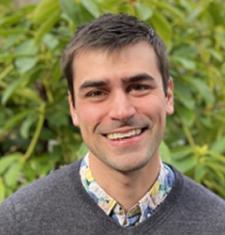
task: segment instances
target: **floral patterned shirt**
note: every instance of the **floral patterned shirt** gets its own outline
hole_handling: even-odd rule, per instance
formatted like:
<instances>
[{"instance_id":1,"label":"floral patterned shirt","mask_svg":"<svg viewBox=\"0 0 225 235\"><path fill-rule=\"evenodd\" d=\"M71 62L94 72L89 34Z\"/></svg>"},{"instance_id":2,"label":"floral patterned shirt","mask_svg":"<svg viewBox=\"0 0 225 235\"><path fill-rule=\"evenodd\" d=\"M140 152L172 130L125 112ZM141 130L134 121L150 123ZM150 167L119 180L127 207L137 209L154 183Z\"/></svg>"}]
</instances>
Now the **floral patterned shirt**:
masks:
<instances>
[{"instance_id":1,"label":"floral patterned shirt","mask_svg":"<svg viewBox=\"0 0 225 235\"><path fill-rule=\"evenodd\" d=\"M102 210L116 222L122 226L126 227L131 226L135 226L144 221L152 215L157 207L163 202L171 190L174 182L175 178L174 174L172 170L167 164L161 163L161 168L160 173L157 179L153 185L147 193L140 199L138 203L127 212L123 208L120 204L105 192L98 184L93 177L91 171L89 167L89 160L87 154L83 159L81 163L80 170L80 175L83 186L92 199L93 199Z\"/></svg>"}]
</instances>

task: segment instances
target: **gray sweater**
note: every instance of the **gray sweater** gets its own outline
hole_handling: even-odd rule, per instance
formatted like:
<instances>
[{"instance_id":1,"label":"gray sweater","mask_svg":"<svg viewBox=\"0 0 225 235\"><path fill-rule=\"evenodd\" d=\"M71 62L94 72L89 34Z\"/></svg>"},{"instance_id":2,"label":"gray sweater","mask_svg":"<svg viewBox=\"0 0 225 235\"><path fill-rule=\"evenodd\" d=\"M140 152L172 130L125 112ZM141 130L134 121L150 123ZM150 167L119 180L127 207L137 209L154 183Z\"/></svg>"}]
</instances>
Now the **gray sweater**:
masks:
<instances>
[{"instance_id":1,"label":"gray sweater","mask_svg":"<svg viewBox=\"0 0 225 235\"><path fill-rule=\"evenodd\" d=\"M188 234L193 235L220 235L225 234L225 202L221 199L201 186L175 171L176 179L174 187L164 202L159 206L154 215L136 227L129 228L125 228L118 225L100 209L94 201L90 198L81 185L79 174L79 161L60 169L24 188L20 190L4 202L0 207L0 235L81 235L123 235L127 234L142 235L148 234L161 235L184 235Z\"/></svg>"}]
</instances>

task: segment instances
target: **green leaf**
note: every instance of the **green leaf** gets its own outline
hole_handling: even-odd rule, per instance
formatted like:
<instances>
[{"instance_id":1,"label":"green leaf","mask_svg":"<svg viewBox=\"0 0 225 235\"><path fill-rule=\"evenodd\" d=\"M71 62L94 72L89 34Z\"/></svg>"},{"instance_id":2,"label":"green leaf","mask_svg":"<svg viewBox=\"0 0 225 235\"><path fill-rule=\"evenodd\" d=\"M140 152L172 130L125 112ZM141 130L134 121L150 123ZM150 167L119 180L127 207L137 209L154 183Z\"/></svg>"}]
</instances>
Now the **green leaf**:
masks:
<instances>
[{"instance_id":1,"label":"green leaf","mask_svg":"<svg viewBox=\"0 0 225 235\"><path fill-rule=\"evenodd\" d=\"M192 90L188 89L187 90L188 83L182 82L182 83L177 81L175 87L176 87L174 92L176 97L178 101L176 106L178 110L183 106L185 106L187 109L192 110L195 108L196 102L193 98L192 93L191 95ZM180 79L179 76L177 80Z\"/></svg>"},{"instance_id":2,"label":"green leaf","mask_svg":"<svg viewBox=\"0 0 225 235\"><path fill-rule=\"evenodd\" d=\"M169 46L171 44L172 38L172 31L171 27L169 23L165 17L159 13L154 13L152 17L151 16L151 21L154 27L157 31L157 32L162 39L165 43L165 44Z\"/></svg>"},{"instance_id":3,"label":"green leaf","mask_svg":"<svg viewBox=\"0 0 225 235\"><path fill-rule=\"evenodd\" d=\"M204 185L205 185L212 190L213 190L217 193L221 195L221 196L225 198L224 185L220 186L222 185L218 185L218 183L211 180L211 181L206 179L206 180L203 181Z\"/></svg>"},{"instance_id":4,"label":"green leaf","mask_svg":"<svg viewBox=\"0 0 225 235\"><path fill-rule=\"evenodd\" d=\"M16 48L15 53L16 56L32 56L36 55L38 51L38 47L35 44L33 40L28 40L22 43Z\"/></svg>"},{"instance_id":5,"label":"green leaf","mask_svg":"<svg viewBox=\"0 0 225 235\"><path fill-rule=\"evenodd\" d=\"M178 108L180 109L176 111L178 112L180 117L185 123L188 127L191 127L193 124L196 118L196 115L194 111L193 113L193 109L191 110L185 107L186 106L182 106Z\"/></svg>"},{"instance_id":6,"label":"green leaf","mask_svg":"<svg viewBox=\"0 0 225 235\"><path fill-rule=\"evenodd\" d=\"M25 98L30 101L33 101L39 104L43 102L42 101L41 98L36 91L31 88L26 87L22 87L24 88L15 91L15 92L17 95L23 97L21 98Z\"/></svg>"},{"instance_id":7,"label":"green leaf","mask_svg":"<svg viewBox=\"0 0 225 235\"><path fill-rule=\"evenodd\" d=\"M208 10L210 13L215 25L220 25L218 24L224 25L224 19L225 15L223 9L221 8L221 4L215 1L211 1L208 7Z\"/></svg>"},{"instance_id":8,"label":"green leaf","mask_svg":"<svg viewBox=\"0 0 225 235\"><path fill-rule=\"evenodd\" d=\"M58 13L60 11L60 7L59 2L58 0L42 0L37 6L34 11L33 14L32 20L33 20L35 24L42 24L49 20L49 18L51 18L53 14Z\"/></svg>"},{"instance_id":9,"label":"green leaf","mask_svg":"<svg viewBox=\"0 0 225 235\"><path fill-rule=\"evenodd\" d=\"M223 61L223 55L224 54L220 53L214 49L212 49L211 48L210 53L214 59L215 59L219 62L222 63Z\"/></svg>"},{"instance_id":10,"label":"green leaf","mask_svg":"<svg viewBox=\"0 0 225 235\"><path fill-rule=\"evenodd\" d=\"M54 169L54 164L56 163L57 159L54 155L48 154L50 155L46 155L38 156L38 158L31 159L30 163L29 161L30 166L26 168L26 174L30 176L28 177L32 177L32 172L34 171L40 177L42 177L46 175L53 169ZM27 171L31 171L30 173ZM31 167L32 169L32 170L30 169Z\"/></svg>"},{"instance_id":11,"label":"green leaf","mask_svg":"<svg viewBox=\"0 0 225 235\"><path fill-rule=\"evenodd\" d=\"M36 110L23 110L25 111L21 111L10 118L5 122L4 126L5 127L0 129L0 138L6 134L13 128L17 125L18 125L18 123L30 114Z\"/></svg>"},{"instance_id":12,"label":"green leaf","mask_svg":"<svg viewBox=\"0 0 225 235\"><path fill-rule=\"evenodd\" d=\"M28 14L32 12L33 8L33 6L25 6L19 9L18 8L15 10L10 10L13 8L7 8L6 14L3 17L1 13L0 23L0 26L8 27L12 27L10 26L20 23L21 20L24 20L27 15ZM2 0L1 1L2 3Z\"/></svg>"},{"instance_id":13,"label":"green leaf","mask_svg":"<svg viewBox=\"0 0 225 235\"><path fill-rule=\"evenodd\" d=\"M208 178L212 179L211 180L211 181L215 181L219 183L217 184L223 185L225 188L225 176L224 172L223 172L219 170L218 169L216 165L210 163L209 165L208 163L206 164L208 168Z\"/></svg>"},{"instance_id":14,"label":"green leaf","mask_svg":"<svg viewBox=\"0 0 225 235\"><path fill-rule=\"evenodd\" d=\"M225 176L225 168L221 163L214 161L208 161L204 164L208 166L208 167L212 167L210 168L215 169L216 172L222 172Z\"/></svg>"},{"instance_id":15,"label":"green leaf","mask_svg":"<svg viewBox=\"0 0 225 235\"><path fill-rule=\"evenodd\" d=\"M18 79L16 80L10 84L7 88L3 93L2 95L2 99L1 101L4 106L13 93L22 82L22 79Z\"/></svg>"},{"instance_id":16,"label":"green leaf","mask_svg":"<svg viewBox=\"0 0 225 235\"><path fill-rule=\"evenodd\" d=\"M60 0L60 3L62 11L73 21L75 22L77 13L77 7L74 0Z\"/></svg>"},{"instance_id":17,"label":"green leaf","mask_svg":"<svg viewBox=\"0 0 225 235\"><path fill-rule=\"evenodd\" d=\"M175 56L174 58L173 56L173 60L177 62L183 66L185 68L189 70L193 70L196 69L196 65L195 62L186 58L182 57Z\"/></svg>"},{"instance_id":18,"label":"green leaf","mask_svg":"<svg viewBox=\"0 0 225 235\"><path fill-rule=\"evenodd\" d=\"M221 154L225 152L225 137L221 138L218 139L218 140L214 142L211 148L211 149L217 153Z\"/></svg>"},{"instance_id":19,"label":"green leaf","mask_svg":"<svg viewBox=\"0 0 225 235\"><path fill-rule=\"evenodd\" d=\"M182 11L180 11L178 7L173 7L172 4L162 1L155 1L154 4L155 2L156 6L161 8L160 10L167 12L170 12L173 16L174 17L178 17L176 18L180 21L184 21L184 18L185 16ZM153 3L148 3L151 4ZM148 2L150 2L149 0Z\"/></svg>"},{"instance_id":20,"label":"green leaf","mask_svg":"<svg viewBox=\"0 0 225 235\"><path fill-rule=\"evenodd\" d=\"M35 121L36 119L33 117L31 116L27 118L22 124L20 130L21 136L26 139L30 136L29 135L30 129L32 125Z\"/></svg>"},{"instance_id":21,"label":"green leaf","mask_svg":"<svg viewBox=\"0 0 225 235\"><path fill-rule=\"evenodd\" d=\"M17 161L13 163L9 169L5 174L4 176L4 180L7 186L12 187L10 188L14 188L18 182L19 180L19 176L20 176L23 165L23 161Z\"/></svg>"},{"instance_id":22,"label":"green leaf","mask_svg":"<svg viewBox=\"0 0 225 235\"><path fill-rule=\"evenodd\" d=\"M190 80L189 82L196 88L199 93L204 99L207 103L210 103L208 104L214 103L214 99L215 100L213 95L209 88L206 84L207 83L197 78Z\"/></svg>"},{"instance_id":23,"label":"green leaf","mask_svg":"<svg viewBox=\"0 0 225 235\"><path fill-rule=\"evenodd\" d=\"M20 20L23 16L21 12L8 16L2 17L0 19L0 24L1 28L3 26L9 26L19 22Z\"/></svg>"},{"instance_id":24,"label":"green leaf","mask_svg":"<svg viewBox=\"0 0 225 235\"><path fill-rule=\"evenodd\" d=\"M160 146L160 156L163 161L167 163L171 164L172 160L171 158L171 154L169 149L165 142L163 141Z\"/></svg>"},{"instance_id":25,"label":"green leaf","mask_svg":"<svg viewBox=\"0 0 225 235\"><path fill-rule=\"evenodd\" d=\"M13 65L7 65L9 66L5 67L5 69L3 69L0 73L0 80L4 79L13 69Z\"/></svg>"},{"instance_id":26,"label":"green leaf","mask_svg":"<svg viewBox=\"0 0 225 235\"><path fill-rule=\"evenodd\" d=\"M45 34L49 32L54 25L59 19L60 17L59 10L54 11L56 12L51 13L51 14L45 22L43 22L43 23L40 27L35 33L35 42L38 43L39 43L42 38Z\"/></svg>"},{"instance_id":27,"label":"green leaf","mask_svg":"<svg viewBox=\"0 0 225 235\"><path fill-rule=\"evenodd\" d=\"M17 45L18 41L20 40L17 40L21 38L16 35L9 35L11 36L7 36L6 40L7 39L4 43L2 49L7 50Z\"/></svg>"},{"instance_id":28,"label":"green leaf","mask_svg":"<svg viewBox=\"0 0 225 235\"><path fill-rule=\"evenodd\" d=\"M153 11L148 7L142 3L140 2L136 2L135 6L137 13L137 17L142 20L144 21L148 19L153 15Z\"/></svg>"},{"instance_id":29,"label":"green leaf","mask_svg":"<svg viewBox=\"0 0 225 235\"><path fill-rule=\"evenodd\" d=\"M21 158L22 154L20 153L15 153L7 155L6 155L0 158L0 175L4 174L4 173L10 166L11 165L13 164Z\"/></svg>"},{"instance_id":30,"label":"green leaf","mask_svg":"<svg viewBox=\"0 0 225 235\"><path fill-rule=\"evenodd\" d=\"M28 72L30 70L35 66L38 61L38 58L36 57L22 57L15 60L17 61L15 63L17 68L19 72L24 73Z\"/></svg>"},{"instance_id":31,"label":"green leaf","mask_svg":"<svg viewBox=\"0 0 225 235\"><path fill-rule=\"evenodd\" d=\"M46 34L43 38L43 41L49 49L54 49L59 43L59 42L56 37L50 34Z\"/></svg>"},{"instance_id":32,"label":"green leaf","mask_svg":"<svg viewBox=\"0 0 225 235\"><path fill-rule=\"evenodd\" d=\"M194 178L197 182L201 183L207 173L207 169L208 170L206 166L202 164L197 164L194 171Z\"/></svg>"},{"instance_id":33,"label":"green leaf","mask_svg":"<svg viewBox=\"0 0 225 235\"><path fill-rule=\"evenodd\" d=\"M82 143L78 151L77 150L77 154L79 158L79 159L83 157L87 154L88 150L86 145L83 143Z\"/></svg>"},{"instance_id":34,"label":"green leaf","mask_svg":"<svg viewBox=\"0 0 225 235\"><path fill-rule=\"evenodd\" d=\"M173 159L172 165L174 165L177 169L183 173L186 173L191 170L196 166L197 162L196 158L192 155L187 156L189 157L182 158L182 160L180 161L174 161Z\"/></svg>"},{"instance_id":35,"label":"green leaf","mask_svg":"<svg viewBox=\"0 0 225 235\"><path fill-rule=\"evenodd\" d=\"M0 204L5 198L5 188L2 177L0 177Z\"/></svg>"},{"instance_id":36,"label":"green leaf","mask_svg":"<svg viewBox=\"0 0 225 235\"><path fill-rule=\"evenodd\" d=\"M182 146L184 147L180 147L175 149L173 149L171 156L172 154L172 159L176 161L183 160L181 159L185 158L190 155L193 151L191 147L189 146Z\"/></svg>"},{"instance_id":37,"label":"green leaf","mask_svg":"<svg viewBox=\"0 0 225 235\"><path fill-rule=\"evenodd\" d=\"M98 6L95 1L91 0L80 0L80 2L90 14L96 18L100 16L100 11Z\"/></svg>"}]
</instances>

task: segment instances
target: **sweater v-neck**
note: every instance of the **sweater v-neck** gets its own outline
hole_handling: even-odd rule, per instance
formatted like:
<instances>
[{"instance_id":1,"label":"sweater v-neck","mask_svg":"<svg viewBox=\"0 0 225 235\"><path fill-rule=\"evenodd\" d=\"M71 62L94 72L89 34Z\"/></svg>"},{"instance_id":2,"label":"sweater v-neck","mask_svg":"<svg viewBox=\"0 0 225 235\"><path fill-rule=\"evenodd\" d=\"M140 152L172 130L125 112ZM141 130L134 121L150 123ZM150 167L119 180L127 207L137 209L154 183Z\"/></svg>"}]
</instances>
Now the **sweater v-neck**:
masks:
<instances>
[{"instance_id":1,"label":"sweater v-neck","mask_svg":"<svg viewBox=\"0 0 225 235\"><path fill-rule=\"evenodd\" d=\"M179 197L182 192L183 184L183 179L179 172L178 172L170 166L173 170L175 175L175 182L172 189L163 203L156 209L154 213L150 218L136 226L126 228L119 225L103 212L85 190L82 184L79 176L79 172L80 162L73 165L73 169L71 172L70 176L74 186L74 192L78 198L75 198L79 201L83 201L84 204L88 205L90 209L94 211L96 215L94 219L98 218L98 223L102 223L102 225L118 232L118 234L145 234L145 231L149 233L153 232L172 215L177 201Z\"/></svg>"}]
</instances>

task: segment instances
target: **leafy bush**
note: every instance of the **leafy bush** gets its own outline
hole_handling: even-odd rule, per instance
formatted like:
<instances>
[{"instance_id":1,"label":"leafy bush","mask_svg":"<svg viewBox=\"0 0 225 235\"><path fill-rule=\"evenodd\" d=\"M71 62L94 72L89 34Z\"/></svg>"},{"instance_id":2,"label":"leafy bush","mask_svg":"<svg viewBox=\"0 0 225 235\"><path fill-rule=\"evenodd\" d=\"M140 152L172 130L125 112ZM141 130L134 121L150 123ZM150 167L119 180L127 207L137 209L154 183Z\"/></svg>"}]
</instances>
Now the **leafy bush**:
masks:
<instances>
[{"instance_id":1,"label":"leafy bush","mask_svg":"<svg viewBox=\"0 0 225 235\"><path fill-rule=\"evenodd\" d=\"M43 0L37 5L31 5L18 9L13 9L11 2L3 1L0 5L0 69L0 92L1 96L0 113L0 201L22 186L37 178L45 175L51 170L81 157L85 151L85 147L82 143L79 130L73 127L69 117L66 97L67 93L66 83L62 76L60 69L60 55L65 45L73 35L77 26L93 19L106 12L122 12L134 15L154 26L167 45L171 64L171 74L175 83L175 114L168 119L168 127L166 132L165 141L161 146L161 155L163 159L194 179L203 184L225 198L225 81L225 63L224 59L225 45L225 29L224 25L225 7L222 0L204 0L194 1L172 0L167 1L147 0L132 1L126 0L79 0Z\"/></svg>"}]
</instances>

